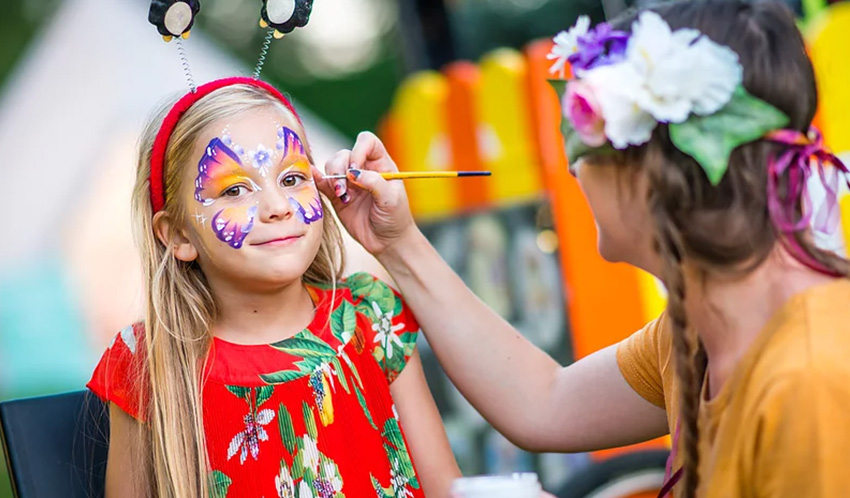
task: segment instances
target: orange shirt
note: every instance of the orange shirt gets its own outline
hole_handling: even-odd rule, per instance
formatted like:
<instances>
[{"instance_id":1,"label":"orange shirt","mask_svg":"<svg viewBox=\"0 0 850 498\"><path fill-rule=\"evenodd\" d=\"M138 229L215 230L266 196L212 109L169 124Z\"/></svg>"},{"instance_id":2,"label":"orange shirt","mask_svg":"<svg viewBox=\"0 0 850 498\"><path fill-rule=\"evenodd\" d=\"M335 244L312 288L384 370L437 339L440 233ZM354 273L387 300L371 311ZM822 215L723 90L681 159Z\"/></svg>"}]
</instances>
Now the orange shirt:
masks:
<instances>
[{"instance_id":1,"label":"orange shirt","mask_svg":"<svg viewBox=\"0 0 850 498\"><path fill-rule=\"evenodd\" d=\"M770 497L850 497L850 279L839 279L834 282L812 288L791 298L768 322L718 394L700 405L700 498ZM631 387L645 399L666 410L671 431L675 428L678 416L678 390L668 321L663 315L619 344L617 356L620 370ZM674 469L682 464L677 460Z\"/></svg>"}]
</instances>

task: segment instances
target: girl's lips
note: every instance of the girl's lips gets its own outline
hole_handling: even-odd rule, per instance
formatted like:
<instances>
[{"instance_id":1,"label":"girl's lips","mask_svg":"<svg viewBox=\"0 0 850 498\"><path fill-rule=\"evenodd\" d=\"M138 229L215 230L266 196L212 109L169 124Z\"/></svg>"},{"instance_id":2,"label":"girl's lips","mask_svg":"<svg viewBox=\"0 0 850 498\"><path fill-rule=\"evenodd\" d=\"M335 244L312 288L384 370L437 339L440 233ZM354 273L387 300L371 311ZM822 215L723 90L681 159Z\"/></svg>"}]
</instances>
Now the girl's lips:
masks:
<instances>
[{"instance_id":1,"label":"girl's lips","mask_svg":"<svg viewBox=\"0 0 850 498\"><path fill-rule=\"evenodd\" d=\"M292 236L271 239L263 242L251 244L257 246L279 246L286 245L290 244L303 237L303 235L296 235Z\"/></svg>"}]
</instances>

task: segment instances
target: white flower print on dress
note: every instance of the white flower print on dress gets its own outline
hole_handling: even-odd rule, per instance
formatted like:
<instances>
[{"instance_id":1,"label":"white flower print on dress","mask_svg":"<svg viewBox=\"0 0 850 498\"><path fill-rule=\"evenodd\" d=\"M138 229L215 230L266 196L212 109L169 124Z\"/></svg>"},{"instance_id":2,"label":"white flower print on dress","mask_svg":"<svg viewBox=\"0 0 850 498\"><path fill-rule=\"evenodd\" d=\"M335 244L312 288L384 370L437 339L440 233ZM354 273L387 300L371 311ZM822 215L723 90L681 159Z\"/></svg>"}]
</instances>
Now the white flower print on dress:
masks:
<instances>
[{"instance_id":1,"label":"white flower print on dress","mask_svg":"<svg viewBox=\"0 0 850 498\"><path fill-rule=\"evenodd\" d=\"M319 463L319 453L316 440L312 439L308 434L303 435L302 460L302 464L305 470L308 469L315 473L317 471Z\"/></svg>"},{"instance_id":2,"label":"white flower print on dress","mask_svg":"<svg viewBox=\"0 0 850 498\"><path fill-rule=\"evenodd\" d=\"M299 486L299 498L313 498L313 493L309 486L306 482L302 480Z\"/></svg>"},{"instance_id":3,"label":"white flower print on dress","mask_svg":"<svg viewBox=\"0 0 850 498\"><path fill-rule=\"evenodd\" d=\"M296 498L295 491L295 485L293 480L287 467L285 465L281 467L279 475L275 477L275 484L278 495L279 498Z\"/></svg>"},{"instance_id":4,"label":"white flower print on dress","mask_svg":"<svg viewBox=\"0 0 850 498\"><path fill-rule=\"evenodd\" d=\"M264 409L255 414L252 412L244 416L245 430L237 434L231 441L228 448L227 460L230 460L235 454L241 450L240 459L240 464L244 464L249 452L253 459L257 460L259 452L259 442L268 440L269 437L263 426L267 425L275 418L275 412L270 409Z\"/></svg>"},{"instance_id":5,"label":"white flower print on dress","mask_svg":"<svg viewBox=\"0 0 850 498\"><path fill-rule=\"evenodd\" d=\"M406 327L403 323L393 326L392 321L393 315L392 311L384 313L374 300L372 303L374 313L378 320L377 322L372 324L372 330L377 332L374 339L374 343L380 343L384 350L387 358L391 359L393 355L393 344L396 344L398 347L403 348L403 343L396 333Z\"/></svg>"},{"instance_id":6,"label":"white flower print on dress","mask_svg":"<svg viewBox=\"0 0 850 498\"><path fill-rule=\"evenodd\" d=\"M326 461L323 465L323 479L327 481L332 487L334 493L339 493L342 491L343 483L337 472L334 464Z\"/></svg>"},{"instance_id":7,"label":"white flower print on dress","mask_svg":"<svg viewBox=\"0 0 850 498\"><path fill-rule=\"evenodd\" d=\"M413 494L408 487L409 480L400 469L400 465L398 459L393 459L392 466L390 471L391 483L395 497L398 498L402 498L413 497Z\"/></svg>"}]
</instances>

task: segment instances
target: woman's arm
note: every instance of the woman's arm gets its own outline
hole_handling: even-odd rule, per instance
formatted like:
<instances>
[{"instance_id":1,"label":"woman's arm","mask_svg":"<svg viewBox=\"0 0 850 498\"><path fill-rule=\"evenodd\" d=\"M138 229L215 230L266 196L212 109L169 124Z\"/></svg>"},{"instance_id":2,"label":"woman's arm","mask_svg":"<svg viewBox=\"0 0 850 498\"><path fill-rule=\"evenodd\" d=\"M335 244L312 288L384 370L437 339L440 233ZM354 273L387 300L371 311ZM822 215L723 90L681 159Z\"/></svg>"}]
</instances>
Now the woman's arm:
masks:
<instances>
[{"instance_id":1,"label":"woman's arm","mask_svg":"<svg viewBox=\"0 0 850 498\"><path fill-rule=\"evenodd\" d=\"M318 176L320 188L331 199L340 219L351 234L387 268L422 327L441 364L453 382L494 427L520 447L537 451L583 451L642 441L665 434L668 430L665 412L636 394L624 379L617 364L615 349L608 348L564 368L528 341L474 295L442 259L413 223L401 181L384 181L377 172L397 170L378 138L369 133L362 133L352 151L341 151L326 166L327 174L342 174L352 163L360 169L348 178L359 188L334 189L335 184ZM336 195L347 189L348 203L342 203Z\"/></svg>"},{"instance_id":2,"label":"woman's arm","mask_svg":"<svg viewBox=\"0 0 850 498\"><path fill-rule=\"evenodd\" d=\"M640 397L623 378L616 360L616 346L609 347L565 368L531 343L475 296L439 256L434 248L417 231L415 239L397 244L379 258L385 264L418 320L441 364L457 387L493 426L518 445L535 451L583 451L632 443L663 435L667 432L667 419L664 411Z\"/></svg>"},{"instance_id":3,"label":"woman's arm","mask_svg":"<svg viewBox=\"0 0 850 498\"><path fill-rule=\"evenodd\" d=\"M432 498L448 498L450 486L453 480L461 475L447 438L441 419L425 379L418 350L410 358L404 369L389 387L408 443L410 453L416 467L425 496Z\"/></svg>"},{"instance_id":4,"label":"woman's arm","mask_svg":"<svg viewBox=\"0 0 850 498\"><path fill-rule=\"evenodd\" d=\"M134 448L140 443L132 437L138 432L137 421L114 404L110 402L109 406L110 428L110 435L105 483L105 498L140 498L145 495L136 487L138 483L138 462L134 462L133 455Z\"/></svg>"}]
</instances>

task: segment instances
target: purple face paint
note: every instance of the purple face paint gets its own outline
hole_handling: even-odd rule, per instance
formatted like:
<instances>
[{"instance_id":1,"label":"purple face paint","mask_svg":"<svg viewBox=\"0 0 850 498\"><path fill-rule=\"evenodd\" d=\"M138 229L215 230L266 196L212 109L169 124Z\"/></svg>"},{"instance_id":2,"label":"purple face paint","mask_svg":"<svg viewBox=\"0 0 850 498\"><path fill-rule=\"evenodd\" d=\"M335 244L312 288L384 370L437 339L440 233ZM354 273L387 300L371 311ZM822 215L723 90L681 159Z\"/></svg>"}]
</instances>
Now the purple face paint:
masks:
<instances>
[{"instance_id":1,"label":"purple face paint","mask_svg":"<svg viewBox=\"0 0 850 498\"><path fill-rule=\"evenodd\" d=\"M290 204L295 211L296 217L303 223L308 225L322 218L323 216L323 209L320 201L317 196L314 202L309 202L307 205L307 209L294 197L290 195L289 200Z\"/></svg>"},{"instance_id":2,"label":"purple face paint","mask_svg":"<svg viewBox=\"0 0 850 498\"><path fill-rule=\"evenodd\" d=\"M195 200L208 207L221 198L224 192L240 184L250 184L256 192L259 188L246 173L237 154L227 146L223 139L213 138L207 146L198 166L198 175L195 181ZM211 227L218 239L235 249L240 248L244 240L253 227L257 206L242 206L226 207L217 211L210 221ZM196 219L203 225L205 218L202 214Z\"/></svg>"},{"instance_id":3,"label":"purple face paint","mask_svg":"<svg viewBox=\"0 0 850 498\"><path fill-rule=\"evenodd\" d=\"M241 248L244 241L250 231L252 230L257 211L257 205L244 208L229 208L218 211L211 219L211 226L218 239L235 249Z\"/></svg>"},{"instance_id":4,"label":"purple face paint","mask_svg":"<svg viewBox=\"0 0 850 498\"><path fill-rule=\"evenodd\" d=\"M277 147L283 151L283 161L291 162L291 166L280 175L278 182L284 189L298 220L308 225L323 218L323 211L317 188L313 180L309 159L306 155L304 146L297 134L291 129L281 126L278 132L279 139Z\"/></svg>"}]
</instances>

